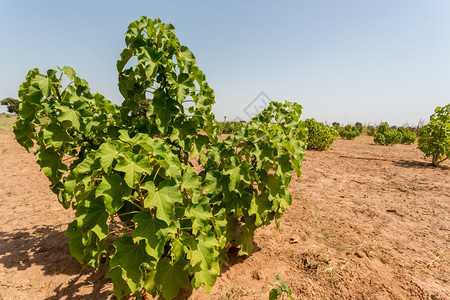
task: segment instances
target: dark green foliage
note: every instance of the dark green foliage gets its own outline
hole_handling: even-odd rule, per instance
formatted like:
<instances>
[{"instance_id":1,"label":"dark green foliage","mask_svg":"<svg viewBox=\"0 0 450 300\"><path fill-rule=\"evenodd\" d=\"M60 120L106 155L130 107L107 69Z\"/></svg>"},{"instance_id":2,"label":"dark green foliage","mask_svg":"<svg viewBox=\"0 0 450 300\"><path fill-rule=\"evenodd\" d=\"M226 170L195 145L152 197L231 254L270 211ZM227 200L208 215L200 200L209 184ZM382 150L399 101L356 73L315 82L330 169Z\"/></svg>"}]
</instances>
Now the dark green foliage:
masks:
<instances>
[{"instance_id":1,"label":"dark green foliage","mask_svg":"<svg viewBox=\"0 0 450 300\"><path fill-rule=\"evenodd\" d=\"M367 131L367 135L369 136L373 136L373 138L376 134L376 128L374 127L370 127Z\"/></svg>"},{"instance_id":2,"label":"dark green foliage","mask_svg":"<svg viewBox=\"0 0 450 300\"><path fill-rule=\"evenodd\" d=\"M84 266L98 268L106 255L107 276L112 278L117 298L146 291L170 300L176 296L180 288L205 286L206 292L210 291L220 271L220 263L227 263L227 252L234 239L241 255L250 255L253 250L253 235L256 229L275 220L278 226L281 217L292 201L288 188L294 170L298 176L305 150L306 128L300 117L303 108L298 104L271 102L267 108L223 141L218 142L216 121L211 111L214 101L214 92L196 63L193 53L179 42L172 25L144 17L130 24L126 36L126 45L117 64L120 91L125 99L120 107L96 93L92 93L86 81L78 77L72 68L66 67L41 74L38 69L31 70L19 90L21 101L20 114L14 128L17 141L28 150L34 147L38 163L51 183L50 187L64 207L75 209L75 219L67 229L71 254ZM113 240L114 253L109 253L107 240ZM68 77L69 86L62 86L62 76ZM186 112L184 104L191 105Z\"/></svg>"},{"instance_id":3,"label":"dark green foliage","mask_svg":"<svg viewBox=\"0 0 450 300\"><path fill-rule=\"evenodd\" d=\"M436 166L450 157L450 103L442 107L438 106L435 110L434 114L430 116L430 122L419 130L418 148L425 154L425 157L432 157L432 165Z\"/></svg>"},{"instance_id":4,"label":"dark green foliage","mask_svg":"<svg viewBox=\"0 0 450 300\"><path fill-rule=\"evenodd\" d=\"M394 126L391 128L387 122L384 122L379 125L376 132L374 136L374 141L376 144L383 145L406 144L413 144L416 139L415 133L404 127L397 128Z\"/></svg>"},{"instance_id":5,"label":"dark green foliage","mask_svg":"<svg viewBox=\"0 0 450 300\"><path fill-rule=\"evenodd\" d=\"M307 145L307 149L320 150L324 150L328 149L337 137L339 132L335 129L337 128L327 126L320 122L318 122L312 118L305 120L306 126L308 130Z\"/></svg>"},{"instance_id":6,"label":"dark green foliage","mask_svg":"<svg viewBox=\"0 0 450 300\"><path fill-rule=\"evenodd\" d=\"M19 114L19 110L20 100L8 97L0 101L0 104L3 105L7 106L7 111L10 113L18 115Z\"/></svg>"},{"instance_id":7,"label":"dark green foliage","mask_svg":"<svg viewBox=\"0 0 450 300\"><path fill-rule=\"evenodd\" d=\"M401 134L401 138L400 143L403 144L412 144L416 141L417 137L415 132L405 127L398 127L397 129L400 133Z\"/></svg>"},{"instance_id":8,"label":"dark green foliage","mask_svg":"<svg viewBox=\"0 0 450 300\"><path fill-rule=\"evenodd\" d=\"M339 130L339 135L341 138L351 140L355 138L360 135L361 135L362 131L362 127L360 125L360 127L348 125L346 125L343 129Z\"/></svg>"},{"instance_id":9,"label":"dark green foliage","mask_svg":"<svg viewBox=\"0 0 450 300\"><path fill-rule=\"evenodd\" d=\"M394 130L391 130L384 133L380 133L378 132L375 134L374 141L376 144L383 145L392 145L400 143L401 137L399 133L398 132Z\"/></svg>"}]
</instances>

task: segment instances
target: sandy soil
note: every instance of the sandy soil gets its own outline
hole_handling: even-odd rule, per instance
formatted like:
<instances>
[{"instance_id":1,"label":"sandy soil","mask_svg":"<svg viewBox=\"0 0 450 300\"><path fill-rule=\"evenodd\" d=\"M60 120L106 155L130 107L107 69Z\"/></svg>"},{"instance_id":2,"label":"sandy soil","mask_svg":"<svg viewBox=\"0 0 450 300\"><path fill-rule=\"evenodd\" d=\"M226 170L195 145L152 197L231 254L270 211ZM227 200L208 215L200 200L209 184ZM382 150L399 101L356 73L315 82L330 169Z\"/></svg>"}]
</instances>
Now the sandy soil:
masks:
<instances>
[{"instance_id":1,"label":"sandy soil","mask_svg":"<svg viewBox=\"0 0 450 300\"><path fill-rule=\"evenodd\" d=\"M445 162L442 167L434 168L424 161L421 153L414 145L376 146L370 137L362 136L352 141L338 139L329 150L323 152L307 151L301 177L294 180L290 189L295 201L283 217L281 227L268 226L257 231L255 239L255 251L249 258L231 257L229 266L225 266L211 293L207 296L204 290L187 291L178 299L267 299L270 290L275 286L273 279L278 274L291 287L294 298L305 299L450 299L450 162ZM0 131L0 230L0 299L114 299L111 282L103 277L104 270L82 269L75 259L71 257L64 232L73 215L72 210L64 210L48 188L48 182L36 163L33 155L28 153L15 142L11 133Z\"/></svg>"}]
</instances>

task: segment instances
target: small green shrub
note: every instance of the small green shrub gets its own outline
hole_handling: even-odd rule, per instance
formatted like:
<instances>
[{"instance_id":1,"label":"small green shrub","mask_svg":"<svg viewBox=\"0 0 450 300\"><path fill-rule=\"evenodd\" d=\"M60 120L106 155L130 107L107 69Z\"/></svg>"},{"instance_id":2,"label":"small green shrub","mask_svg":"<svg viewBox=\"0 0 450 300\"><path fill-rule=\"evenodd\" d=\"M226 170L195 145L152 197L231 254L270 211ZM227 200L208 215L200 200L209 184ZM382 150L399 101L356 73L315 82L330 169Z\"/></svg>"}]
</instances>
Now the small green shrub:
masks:
<instances>
[{"instance_id":1,"label":"small green shrub","mask_svg":"<svg viewBox=\"0 0 450 300\"><path fill-rule=\"evenodd\" d=\"M361 135L362 131L362 127L359 127L350 125L346 125L343 129L339 130L339 136L344 139L352 140L358 136Z\"/></svg>"},{"instance_id":2,"label":"small green shrub","mask_svg":"<svg viewBox=\"0 0 450 300\"><path fill-rule=\"evenodd\" d=\"M411 144L415 142L416 138L415 133L404 127L400 127L392 130L387 122L384 122L379 125L377 130L374 136L374 141L376 144L383 145L406 144ZM396 127L391 127L394 128Z\"/></svg>"},{"instance_id":3,"label":"small green shrub","mask_svg":"<svg viewBox=\"0 0 450 300\"><path fill-rule=\"evenodd\" d=\"M397 129L401 134L401 138L400 143L403 144L413 144L416 140L417 138L416 133L412 131L405 127L400 127Z\"/></svg>"},{"instance_id":4,"label":"small green shrub","mask_svg":"<svg viewBox=\"0 0 450 300\"><path fill-rule=\"evenodd\" d=\"M367 131L367 135L370 136L374 137L376 134L376 128L374 127L370 127Z\"/></svg>"},{"instance_id":5,"label":"small green shrub","mask_svg":"<svg viewBox=\"0 0 450 300\"><path fill-rule=\"evenodd\" d=\"M327 126L320 122L317 122L315 119L311 118L306 120L305 119L306 127L308 130L307 145L306 143L307 149L320 150L320 151L328 149L338 136L338 131L333 127Z\"/></svg>"},{"instance_id":6,"label":"small green shrub","mask_svg":"<svg viewBox=\"0 0 450 300\"><path fill-rule=\"evenodd\" d=\"M435 110L434 114L430 116L430 122L419 130L418 148L425 154L425 157L432 157L432 165L436 166L450 157L450 103L445 106L443 107L438 106Z\"/></svg>"},{"instance_id":7,"label":"small green shrub","mask_svg":"<svg viewBox=\"0 0 450 300\"><path fill-rule=\"evenodd\" d=\"M374 140L373 140L375 144L382 145L387 145L385 137L385 135L381 133L375 133L374 138Z\"/></svg>"}]
</instances>

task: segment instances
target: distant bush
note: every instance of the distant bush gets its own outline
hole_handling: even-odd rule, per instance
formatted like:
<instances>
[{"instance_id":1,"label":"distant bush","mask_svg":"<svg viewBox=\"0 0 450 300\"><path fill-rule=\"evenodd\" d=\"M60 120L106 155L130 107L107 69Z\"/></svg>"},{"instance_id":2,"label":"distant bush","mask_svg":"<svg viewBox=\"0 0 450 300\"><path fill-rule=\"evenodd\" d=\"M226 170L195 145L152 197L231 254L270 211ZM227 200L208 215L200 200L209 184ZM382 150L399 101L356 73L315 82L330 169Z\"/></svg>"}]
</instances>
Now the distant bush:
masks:
<instances>
[{"instance_id":1,"label":"distant bush","mask_svg":"<svg viewBox=\"0 0 450 300\"><path fill-rule=\"evenodd\" d=\"M361 135L362 131L362 126L357 127L356 125L354 126L350 125L346 125L343 129L339 130L339 135L341 138L351 140L355 138L360 135Z\"/></svg>"},{"instance_id":2,"label":"distant bush","mask_svg":"<svg viewBox=\"0 0 450 300\"><path fill-rule=\"evenodd\" d=\"M376 128L374 127L370 127L369 129L368 127L367 134L369 136L373 136L373 138L376 134Z\"/></svg>"},{"instance_id":3,"label":"distant bush","mask_svg":"<svg viewBox=\"0 0 450 300\"><path fill-rule=\"evenodd\" d=\"M399 144L401 139L400 133L399 132L395 130L391 130L383 134L384 133L379 133L377 132L374 138L374 142L377 144L382 145L390 145Z\"/></svg>"},{"instance_id":4,"label":"distant bush","mask_svg":"<svg viewBox=\"0 0 450 300\"><path fill-rule=\"evenodd\" d=\"M0 101L1 106L2 105L6 105L7 107L7 111L10 113L18 115L19 114L19 110L20 100L8 97Z\"/></svg>"},{"instance_id":5,"label":"distant bush","mask_svg":"<svg viewBox=\"0 0 450 300\"><path fill-rule=\"evenodd\" d=\"M218 133L221 134L231 134L236 132L241 128L242 128L243 123L239 122L218 122Z\"/></svg>"},{"instance_id":6,"label":"distant bush","mask_svg":"<svg viewBox=\"0 0 450 300\"><path fill-rule=\"evenodd\" d=\"M333 127L327 126L320 122L318 122L312 118L305 120L306 126L308 130L308 136L306 145L308 149L321 150L319 151L328 149L337 137L339 132Z\"/></svg>"},{"instance_id":7,"label":"distant bush","mask_svg":"<svg viewBox=\"0 0 450 300\"><path fill-rule=\"evenodd\" d=\"M376 144L383 145L406 144L413 144L416 139L415 133L404 127L400 127L398 128L395 126L390 127L387 122L382 122L378 127L374 136L374 141Z\"/></svg>"},{"instance_id":8,"label":"distant bush","mask_svg":"<svg viewBox=\"0 0 450 300\"><path fill-rule=\"evenodd\" d=\"M401 138L400 143L403 144L413 144L416 140L417 138L416 133L405 127L400 127L397 129L401 134Z\"/></svg>"},{"instance_id":9,"label":"distant bush","mask_svg":"<svg viewBox=\"0 0 450 300\"><path fill-rule=\"evenodd\" d=\"M430 116L430 122L420 129L419 132L418 148L425 154L425 157L432 157L432 164L435 166L444 161L450 157L450 103L445 106L443 107L438 106L435 110L434 114Z\"/></svg>"}]
</instances>

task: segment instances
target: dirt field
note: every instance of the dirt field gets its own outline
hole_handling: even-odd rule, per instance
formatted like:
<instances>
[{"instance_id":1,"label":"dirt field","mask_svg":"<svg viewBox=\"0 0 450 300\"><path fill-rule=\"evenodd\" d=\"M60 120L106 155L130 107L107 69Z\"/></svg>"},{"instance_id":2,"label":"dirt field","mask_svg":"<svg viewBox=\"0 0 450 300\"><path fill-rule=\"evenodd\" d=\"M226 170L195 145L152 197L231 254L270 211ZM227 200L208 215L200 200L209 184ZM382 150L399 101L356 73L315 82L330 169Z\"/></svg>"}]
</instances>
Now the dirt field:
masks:
<instances>
[{"instance_id":1,"label":"dirt field","mask_svg":"<svg viewBox=\"0 0 450 300\"><path fill-rule=\"evenodd\" d=\"M267 299L270 289L274 287L273 279L278 273L291 287L294 298L305 299L450 299L450 162L446 161L442 167L434 168L424 161L421 153L414 145L376 146L370 137L362 136L352 141L338 139L327 152L307 151L301 177L294 180L290 189L294 199L293 206L285 213L279 230L272 226L257 230L255 241L255 251L249 258L231 257L232 265L226 266L209 296L202 289L186 293L178 299ZM64 232L73 215L72 210L64 210L48 188L48 181L35 162L35 158L16 143L10 130L3 128L0 132L0 234L0 299L113 299L112 283L103 277L104 270L83 269L70 254Z\"/></svg>"}]
</instances>

